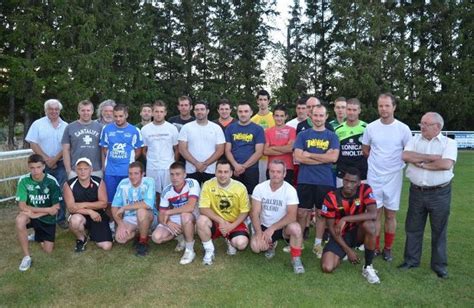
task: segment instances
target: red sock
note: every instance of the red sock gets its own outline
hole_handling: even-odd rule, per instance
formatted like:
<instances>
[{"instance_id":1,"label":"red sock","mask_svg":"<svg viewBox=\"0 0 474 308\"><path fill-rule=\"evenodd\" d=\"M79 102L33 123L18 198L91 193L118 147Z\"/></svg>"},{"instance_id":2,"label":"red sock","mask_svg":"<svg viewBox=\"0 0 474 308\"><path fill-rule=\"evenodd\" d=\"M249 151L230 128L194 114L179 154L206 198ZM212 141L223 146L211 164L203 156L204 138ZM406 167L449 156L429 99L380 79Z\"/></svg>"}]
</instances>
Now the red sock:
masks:
<instances>
[{"instance_id":1,"label":"red sock","mask_svg":"<svg viewBox=\"0 0 474 308\"><path fill-rule=\"evenodd\" d=\"M296 257L300 257L302 252L302 249L300 248L294 247L290 247L290 253L292 258Z\"/></svg>"},{"instance_id":2,"label":"red sock","mask_svg":"<svg viewBox=\"0 0 474 308\"><path fill-rule=\"evenodd\" d=\"M375 250L380 250L380 236L376 236L376 241Z\"/></svg>"},{"instance_id":3,"label":"red sock","mask_svg":"<svg viewBox=\"0 0 474 308\"><path fill-rule=\"evenodd\" d=\"M144 236L140 236L139 239L139 243L143 244L147 244L148 242L148 236L142 237Z\"/></svg>"},{"instance_id":4,"label":"red sock","mask_svg":"<svg viewBox=\"0 0 474 308\"><path fill-rule=\"evenodd\" d=\"M392 247L394 241L395 235L395 233L391 233L385 232L385 248L383 249L388 249L389 251Z\"/></svg>"}]
</instances>

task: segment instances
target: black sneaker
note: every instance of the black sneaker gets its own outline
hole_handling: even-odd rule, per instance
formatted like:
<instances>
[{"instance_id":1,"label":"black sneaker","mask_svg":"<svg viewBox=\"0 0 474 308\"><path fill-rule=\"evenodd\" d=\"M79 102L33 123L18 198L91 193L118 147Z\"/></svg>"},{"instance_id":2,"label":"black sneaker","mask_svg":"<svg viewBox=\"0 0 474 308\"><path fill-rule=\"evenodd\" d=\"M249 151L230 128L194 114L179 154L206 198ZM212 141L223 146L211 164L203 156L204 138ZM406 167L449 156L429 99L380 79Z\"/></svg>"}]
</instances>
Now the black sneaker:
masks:
<instances>
[{"instance_id":1,"label":"black sneaker","mask_svg":"<svg viewBox=\"0 0 474 308\"><path fill-rule=\"evenodd\" d=\"M384 249L383 252L383 259L388 262L391 262L393 259L392 253L391 249Z\"/></svg>"},{"instance_id":2,"label":"black sneaker","mask_svg":"<svg viewBox=\"0 0 474 308\"><path fill-rule=\"evenodd\" d=\"M136 256L146 256L148 253L148 244L140 243L139 242L136 246Z\"/></svg>"},{"instance_id":3,"label":"black sneaker","mask_svg":"<svg viewBox=\"0 0 474 308\"><path fill-rule=\"evenodd\" d=\"M85 237L84 241L77 239L76 241L75 252L78 253L83 252L86 248L87 242L87 237Z\"/></svg>"}]
</instances>

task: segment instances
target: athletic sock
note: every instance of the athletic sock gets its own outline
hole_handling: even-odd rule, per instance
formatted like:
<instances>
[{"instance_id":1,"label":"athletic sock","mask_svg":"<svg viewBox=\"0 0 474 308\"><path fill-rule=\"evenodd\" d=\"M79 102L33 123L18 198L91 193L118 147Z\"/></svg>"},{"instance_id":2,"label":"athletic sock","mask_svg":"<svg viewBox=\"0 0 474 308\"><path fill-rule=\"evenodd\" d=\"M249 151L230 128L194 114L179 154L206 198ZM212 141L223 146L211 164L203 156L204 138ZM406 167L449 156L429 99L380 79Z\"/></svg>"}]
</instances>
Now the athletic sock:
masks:
<instances>
[{"instance_id":1,"label":"athletic sock","mask_svg":"<svg viewBox=\"0 0 474 308\"><path fill-rule=\"evenodd\" d=\"M210 241L202 242L203 246L206 251L214 251L215 248L214 247L212 240L208 240Z\"/></svg>"},{"instance_id":2,"label":"athletic sock","mask_svg":"<svg viewBox=\"0 0 474 308\"><path fill-rule=\"evenodd\" d=\"M300 247L295 247L291 246L290 249L290 253L292 258L299 257L301 256L302 250Z\"/></svg>"},{"instance_id":3,"label":"athletic sock","mask_svg":"<svg viewBox=\"0 0 474 308\"><path fill-rule=\"evenodd\" d=\"M321 245L322 243L322 239L318 238L315 238L314 246L315 245Z\"/></svg>"},{"instance_id":4,"label":"athletic sock","mask_svg":"<svg viewBox=\"0 0 474 308\"><path fill-rule=\"evenodd\" d=\"M370 250L366 248L365 249L365 267L372 265L374 256L375 254L374 250Z\"/></svg>"},{"instance_id":5,"label":"athletic sock","mask_svg":"<svg viewBox=\"0 0 474 308\"><path fill-rule=\"evenodd\" d=\"M148 244L148 236L140 236L139 239L139 243L142 244Z\"/></svg>"},{"instance_id":6,"label":"athletic sock","mask_svg":"<svg viewBox=\"0 0 474 308\"><path fill-rule=\"evenodd\" d=\"M379 251L380 249L380 236L376 236L376 245L375 249Z\"/></svg>"},{"instance_id":7,"label":"athletic sock","mask_svg":"<svg viewBox=\"0 0 474 308\"><path fill-rule=\"evenodd\" d=\"M395 235L395 233L391 233L385 232L385 249L390 250L392 247L394 241Z\"/></svg>"},{"instance_id":8,"label":"athletic sock","mask_svg":"<svg viewBox=\"0 0 474 308\"><path fill-rule=\"evenodd\" d=\"M188 251L189 250L193 251L194 249L194 245L195 241L194 240L190 242L185 242L185 247Z\"/></svg>"}]
</instances>

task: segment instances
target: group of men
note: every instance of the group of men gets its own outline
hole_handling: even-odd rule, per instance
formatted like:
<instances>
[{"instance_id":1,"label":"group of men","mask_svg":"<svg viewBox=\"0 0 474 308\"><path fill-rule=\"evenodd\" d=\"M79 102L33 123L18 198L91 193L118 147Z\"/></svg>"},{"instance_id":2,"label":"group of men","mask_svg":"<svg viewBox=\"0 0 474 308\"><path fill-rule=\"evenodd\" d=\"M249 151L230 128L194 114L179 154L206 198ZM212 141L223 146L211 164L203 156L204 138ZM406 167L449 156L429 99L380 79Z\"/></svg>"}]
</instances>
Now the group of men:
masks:
<instances>
[{"instance_id":1,"label":"group of men","mask_svg":"<svg viewBox=\"0 0 474 308\"><path fill-rule=\"evenodd\" d=\"M93 105L88 100L78 103L79 119L69 125L60 119L61 102L54 100L45 101L46 116L34 122L26 138L35 153L27 160L31 173L20 180L17 194L20 210L17 220L18 237L24 254L19 270L26 271L30 266L27 228L33 227L35 240L41 242L45 251L51 252L54 245L55 223L64 224L65 203L69 212L69 229L77 236L75 252L82 252L90 239L105 251L111 249L114 240L121 244L133 240L137 255L144 256L149 252L148 238L158 244L174 239L178 240L177 251L185 251L179 263L188 264L195 260L194 239L197 232L204 249L203 263L211 266L215 257L214 238L225 237L228 255L233 255L250 245L253 252L264 252L268 259L273 258L279 238L288 243L284 250L290 253L294 272L298 274L305 272L301 258L304 237L313 212L315 221L315 239L313 251L321 261L322 272L332 272L346 256L355 265L359 260L354 248L363 244L365 259L362 274L371 283L379 283L380 279L372 265L374 257L381 254L386 261L393 261L392 248L396 227L396 213L399 209L404 161L410 163L406 173L411 182L409 207L406 226L407 239L402 270L419 266L424 227L427 214L431 215L433 238L431 268L442 278L447 277L446 230L450 199L450 184L457 153L455 142L440 133L444 123L438 113L425 113L420 124L421 135L413 138L408 126L395 119L396 100L390 93L381 94L377 102L380 119L368 124L359 119L361 108L360 100L339 98L335 102L336 120L328 122L328 110L316 97L298 99L296 106L296 118L287 123L288 112L285 106L278 105L270 112L270 94L262 89L256 96L259 112L254 116L249 102L241 101L236 105L237 119L231 117L232 105L226 98L218 102L219 119L209 121L209 104L198 100L193 106L191 98L183 96L178 99L179 115L167 119L167 105L161 100L141 108L142 121L137 127L127 122L128 108L108 99L99 106L98 121L92 121ZM380 233L382 216L384 216L384 248L380 250Z\"/></svg>"}]
</instances>

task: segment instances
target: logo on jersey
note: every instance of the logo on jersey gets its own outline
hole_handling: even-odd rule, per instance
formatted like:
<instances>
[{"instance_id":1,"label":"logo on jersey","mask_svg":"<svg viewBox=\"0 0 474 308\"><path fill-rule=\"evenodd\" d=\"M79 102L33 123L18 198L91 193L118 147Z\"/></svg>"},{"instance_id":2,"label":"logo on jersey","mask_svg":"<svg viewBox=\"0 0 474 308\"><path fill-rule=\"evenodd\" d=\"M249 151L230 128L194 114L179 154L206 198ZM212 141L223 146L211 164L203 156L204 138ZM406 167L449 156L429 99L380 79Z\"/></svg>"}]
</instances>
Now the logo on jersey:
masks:
<instances>
[{"instance_id":1,"label":"logo on jersey","mask_svg":"<svg viewBox=\"0 0 474 308\"><path fill-rule=\"evenodd\" d=\"M254 137L253 134L237 133L235 134L233 134L233 140L236 141L252 142Z\"/></svg>"},{"instance_id":2,"label":"logo on jersey","mask_svg":"<svg viewBox=\"0 0 474 308\"><path fill-rule=\"evenodd\" d=\"M26 189L29 191L33 191L34 190L34 186L30 184L28 184L27 186L26 184Z\"/></svg>"},{"instance_id":3,"label":"logo on jersey","mask_svg":"<svg viewBox=\"0 0 474 308\"><path fill-rule=\"evenodd\" d=\"M315 148L323 150L327 150L329 147L329 140L317 139L308 139L310 140L306 140L306 147L309 148Z\"/></svg>"},{"instance_id":4,"label":"logo on jersey","mask_svg":"<svg viewBox=\"0 0 474 308\"><path fill-rule=\"evenodd\" d=\"M359 198L356 198L354 201L355 206L358 207L359 207L361 203Z\"/></svg>"},{"instance_id":5,"label":"logo on jersey","mask_svg":"<svg viewBox=\"0 0 474 308\"><path fill-rule=\"evenodd\" d=\"M112 148L111 154L110 154L112 158L116 158L121 159L127 158L127 154L125 150L126 146L126 143L115 143Z\"/></svg>"},{"instance_id":6,"label":"logo on jersey","mask_svg":"<svg viewBox=\"0 0 474 308\"><path fill-rule=\"evenodd\" d=\"M230 212L229 208L231 207L231 203L227 200L221 199L219 204L219 208L222 213L228 213Z\"/></svg>"},{"instance_id":7,"label":"logo on jersey","mask_svg":"<svg viewBox=\"0 0 474 308\"><path fill-rule=\"evenodd\" d=\"M89 136L91 135L86 135L83 137L83 141L86 145L90 145L90 143L94 140Z\"/></svg>"}]
</instances>

